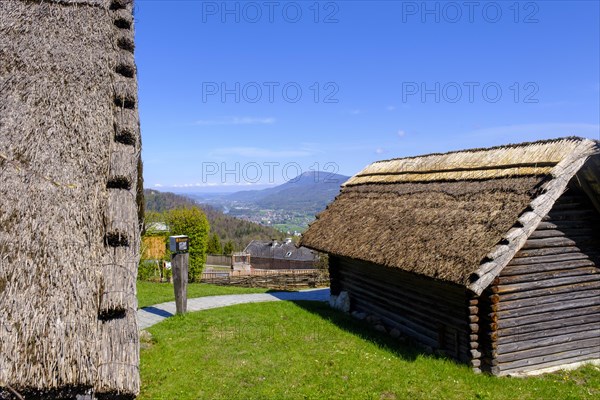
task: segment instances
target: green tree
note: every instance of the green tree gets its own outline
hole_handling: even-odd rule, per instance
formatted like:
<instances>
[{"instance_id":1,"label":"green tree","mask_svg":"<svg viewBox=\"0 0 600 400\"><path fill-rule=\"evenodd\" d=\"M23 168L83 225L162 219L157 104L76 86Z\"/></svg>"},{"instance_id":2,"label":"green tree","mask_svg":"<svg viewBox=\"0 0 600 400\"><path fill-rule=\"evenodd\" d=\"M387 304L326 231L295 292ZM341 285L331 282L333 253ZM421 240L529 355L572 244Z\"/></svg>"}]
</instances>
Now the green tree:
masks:
<instances>
[{"instance_id":1,"label":"green tree","mask_svg":"<svg viewBox=\"0 0 600 400\"><path fill-rule=\"evenodd\" d=\"M224 249L223 251L224 255L229 256L233 253L234 249L234 246L232 241L230 240L226 242L225 246L224 244Z\"/></svg>"},{"instance_id":2,"label":"green tree","mask_svg":"<svg viewBox=\"0 0 600 400\"><path fill-rule=\"evenodd\" d=\"M202 273L206 260L206 254L209 230L209 224L205 215L198 207L191 207L189 208L179 208L171 210L165 213L166 220L170 228L170 235L185 235L189 237L189 272L188 276L190 282L199 282L201 278Z\"/></svg>"},{"instance_id":3,"label":"green tree","mask_svg":"<svg viewBox=\"0 0 600 400\"><path fill-rule=\"evenodd\" d=\"M207 253L208 254L212 254L219 255L223 253L223 249L220 240L219 236L215 233L212 233L208 242Z\"/></svg>"}]
</instances>

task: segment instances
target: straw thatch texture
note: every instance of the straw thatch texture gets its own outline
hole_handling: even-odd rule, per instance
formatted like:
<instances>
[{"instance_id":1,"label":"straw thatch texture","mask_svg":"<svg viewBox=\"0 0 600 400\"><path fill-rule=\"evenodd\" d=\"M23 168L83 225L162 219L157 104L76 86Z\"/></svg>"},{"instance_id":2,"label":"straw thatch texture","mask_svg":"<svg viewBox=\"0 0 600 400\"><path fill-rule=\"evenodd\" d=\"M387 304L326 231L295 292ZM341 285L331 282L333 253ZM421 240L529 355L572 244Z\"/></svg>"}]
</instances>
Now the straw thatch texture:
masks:
<instances>
[{"instance_id":1,"label":"straw thatch texture","mask_svg":"<svg viewBox=\"0 0 600 400\"><path fill-rule=\"evenodd\" d=\"M118 46L119 39L133 40L131 1L88 0L0 1L0 215L0 398L11 398L12 389L31 398L62 398L84 393L108 394L127 398L137 394L139 387L135 286L139 239L138 209L136 201L140 147L135 72L132 53Z\"/></svg>"},{"instance_id":2,"label":"straw thatch texture","mask_svg":"<svg viewBox=\"0 0 600 400\"><path fill-rule=\"evenodd\" d=\"M328 253L376 263L467 286L478 294L490 282L511 259L566 187L570 179L580 170L590 156L598 153L598 142L576 138L566 138L557 140L501 147L385 161L374 163L349 180L338 197L317 219L303 236L302 245Z\"/></svg>"}]
</instances>

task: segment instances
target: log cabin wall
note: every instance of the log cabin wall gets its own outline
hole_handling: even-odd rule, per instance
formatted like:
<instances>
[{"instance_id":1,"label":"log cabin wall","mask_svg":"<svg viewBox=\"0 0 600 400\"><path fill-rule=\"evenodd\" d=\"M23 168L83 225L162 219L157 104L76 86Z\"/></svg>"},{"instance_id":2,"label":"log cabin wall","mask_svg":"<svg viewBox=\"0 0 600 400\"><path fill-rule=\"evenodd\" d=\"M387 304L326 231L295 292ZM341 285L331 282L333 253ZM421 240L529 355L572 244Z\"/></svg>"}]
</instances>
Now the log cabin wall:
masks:
<instances>
[{"instance_id":1,"label":"log cabin wall","mask_svg":"<svg viewBox=\"0 0 600 400\"><path fill-rule=\"evenodd\" d=\"M433 279L376 264L331 255L329 259L332 295L336 295L343 291L347 291L350 298L350 310L362 312L379 317L386 326L400 330L403 334L432 349L442 351L448 356L462 362L471 362L470 330L468 304L466 289L454 284L437 281Z\"/></svg>"},{"instance_id":2,"label":"log cabin wall","mask_svg":"<svg viewBox=\"0 0 600 400\"><path fill-rule=\"evenodd\" d=\"M600 216L585 194L572 186L558 201L523 247L501 274L491 289L495 294L491 296L492 303L490 332L492 363L491 372L498 375L537 370L593 359L600 359L600 264L599 260L600 238Z\"/></svg>"}]
</instances>

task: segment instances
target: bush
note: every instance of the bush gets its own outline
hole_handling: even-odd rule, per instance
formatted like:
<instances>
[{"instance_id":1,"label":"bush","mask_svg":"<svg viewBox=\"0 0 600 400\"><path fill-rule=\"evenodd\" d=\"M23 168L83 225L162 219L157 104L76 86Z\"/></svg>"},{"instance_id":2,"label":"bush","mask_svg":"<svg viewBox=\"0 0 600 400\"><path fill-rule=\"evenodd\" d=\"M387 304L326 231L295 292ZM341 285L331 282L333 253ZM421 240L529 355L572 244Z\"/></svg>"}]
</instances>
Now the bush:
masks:
<instances>
[{"instance_id":1,"label":"bush","mask_svg":"<svg viewBox=\"0 0 600 400\"><path fill-rule=\"evenodd\" d=\"M156 261L152 260L144 260L140 262L138 270L138 280L148 281L160 279L159 265L157 265Z\"/></svg>"},{"instance_id":2,"label":"bush","mask_svg":"<svg viewBox=\"0 0 600 400\"><path fill-rule=\"evenodd\" d=\"M203 211L196 207L190 208L180 208L168 211L165 216L170 229L170 235L185 235L189 237L189 269L188 278L190 282L200 282L202 273L206 260L206 255L209 227L208 221Z\"/></svg>"}]
</instances>

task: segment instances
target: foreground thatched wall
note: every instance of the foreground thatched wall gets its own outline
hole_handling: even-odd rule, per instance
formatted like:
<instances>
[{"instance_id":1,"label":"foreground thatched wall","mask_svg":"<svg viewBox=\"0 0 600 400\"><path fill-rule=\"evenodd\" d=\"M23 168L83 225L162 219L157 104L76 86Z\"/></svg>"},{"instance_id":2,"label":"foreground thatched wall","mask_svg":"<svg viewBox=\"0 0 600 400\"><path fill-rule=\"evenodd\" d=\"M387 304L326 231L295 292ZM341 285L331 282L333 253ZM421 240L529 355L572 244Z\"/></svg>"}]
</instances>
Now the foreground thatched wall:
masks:
<instances>
[{"instance_id":1,"label":"foreground thatched wall","mask_svg":"<svg viewBox=\"0 0 600 400\"><path fill-rule=\"evenodd\" d=\"M60 398L85 393L106 394L129 397L139 391L135 282L139 242L138 209L136 203L140 146L133 44L132 5L130 1L88 0L33 1L11 0L0 2L0 193L0 375L0 398L12 396L15 391L30 397Z\"/></svg>"}]
</instances>

